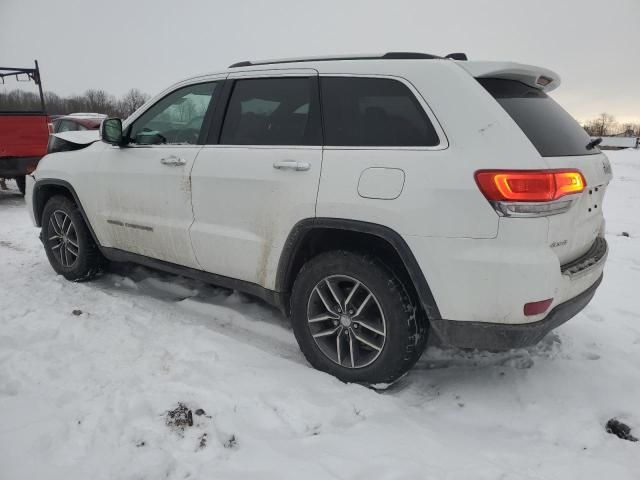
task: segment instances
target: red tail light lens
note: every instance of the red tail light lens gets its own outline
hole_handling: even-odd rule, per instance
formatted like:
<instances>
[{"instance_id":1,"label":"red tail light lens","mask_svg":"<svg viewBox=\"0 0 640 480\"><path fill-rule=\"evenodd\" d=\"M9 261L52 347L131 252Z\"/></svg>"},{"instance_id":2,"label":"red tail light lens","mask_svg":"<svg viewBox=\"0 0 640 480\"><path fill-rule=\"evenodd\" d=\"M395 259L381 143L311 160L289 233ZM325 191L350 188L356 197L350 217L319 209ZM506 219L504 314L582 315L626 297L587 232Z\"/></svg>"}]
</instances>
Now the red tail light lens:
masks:
<instances>
[{"instance_id":1,"label":"red tail light lens","mask_svg":"<svg viewBox=\"0 0 640 480\"><path fill-rule=\"evenodd\" d=\"M481 170L475 173L476 183L486 198L490 201L533 202L545 202L555 200L567 195L579 193L585 189L586 182L582 174L577 170L566 170L516 171Z\"/></svg>"}]
</instances>

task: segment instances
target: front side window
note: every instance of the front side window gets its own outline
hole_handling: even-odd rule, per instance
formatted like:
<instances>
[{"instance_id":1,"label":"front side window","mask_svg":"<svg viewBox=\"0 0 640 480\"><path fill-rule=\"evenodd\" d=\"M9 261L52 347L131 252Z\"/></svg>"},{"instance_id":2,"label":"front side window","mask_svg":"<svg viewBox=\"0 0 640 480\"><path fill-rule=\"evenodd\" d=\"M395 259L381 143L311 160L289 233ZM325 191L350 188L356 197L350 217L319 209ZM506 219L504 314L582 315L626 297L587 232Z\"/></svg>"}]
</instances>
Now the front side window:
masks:
<instances>
[{"instance_id":1,"label":"front side window","mask_svg":"<svg viewBox=\"0 0 640 480\"><path fill-rule=\"evenodd\" d=\"M319 107L315 85L315 78L304 78L269 78L236 80L224 120L220 143L230 145L321 145L321 133Z\"/></svg>"},{"instance_id":2,"label":"front side window","mask_svg":"<svg viewBox=\"0 0 640 480\"><path fill-rule=\"evenodd\" d=\"M433 126L422 107L407 86L397 80L377 78L345 77L321 77L321 85L325 138L325 144L332 146L383 146L390 147L435 146L439 144L439 138Z\"/></svg>"},{"instance_id":3,"label":"front side window","mask_svg":"<svg viewBox=\"0 0 640 480\"><path fill-rule=\"evenodd\" d=\"M187 86L173 92L159 101L142 114L133 124L129 133L130 142L135 144L144 145L173 144L197 144L205 116L215 91L217 83L213 82Z\"/></svg>"}]
</instances>

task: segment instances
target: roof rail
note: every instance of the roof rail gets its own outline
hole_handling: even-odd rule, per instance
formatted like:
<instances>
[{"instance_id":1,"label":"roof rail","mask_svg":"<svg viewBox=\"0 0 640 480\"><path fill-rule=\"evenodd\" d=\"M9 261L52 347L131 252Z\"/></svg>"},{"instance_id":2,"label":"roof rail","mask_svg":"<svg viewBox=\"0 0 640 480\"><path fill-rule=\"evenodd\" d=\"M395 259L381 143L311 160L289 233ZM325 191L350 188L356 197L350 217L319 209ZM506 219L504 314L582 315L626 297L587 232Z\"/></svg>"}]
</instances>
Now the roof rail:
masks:
<instances>
[{"instance_id":1,"label":"roof rail","mask_svg":"<svg viewBox=\"0 0 640 480\"><path fill-rule=\"evenodd\" d=\"M232 64L227 68L234 68L261 65L266 65L288 63L317 62L324 61L357 60L392 59L437 59L448 58L456 60L467 60L467 56L463 53L454 53L450 54L445 57L424 53L416 52L389 52L382 55L363 55L351 56L317 57L297 58L266 61L259 61L255 62L249 61L243 61Z\"/></svg>"}]
</instances>

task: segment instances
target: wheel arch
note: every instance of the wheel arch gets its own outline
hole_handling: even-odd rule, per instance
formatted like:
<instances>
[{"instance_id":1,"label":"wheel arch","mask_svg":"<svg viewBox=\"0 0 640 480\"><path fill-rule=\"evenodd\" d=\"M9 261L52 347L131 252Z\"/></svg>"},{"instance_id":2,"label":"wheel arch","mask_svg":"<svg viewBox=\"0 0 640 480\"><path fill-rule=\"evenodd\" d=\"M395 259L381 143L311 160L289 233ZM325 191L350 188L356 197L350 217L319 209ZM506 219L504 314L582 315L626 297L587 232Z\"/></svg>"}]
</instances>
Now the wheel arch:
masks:
<instances>
[{"instance_id":1,"label":"wheel arch","mask_svg":"<svg viewBox=\"0 0 640 480\"><path fill-rule=\"evenodd\" d=\"M32 201L34 217L37 226L41 228L43 210L48 200L56 195L60 195L65 196L72 200L77 206L80 211L84 221L87 226L92 237L97 246L100 248L100 244L91 225L75 190L69 182L57 179L44 179L35 181L32 194Z\"/></svg>"},{"instance_id":2,"label":"wheel arch","mask_svg":"<svg viewBox=\"0 0 640 480\"><path fill-rule=\"evenodd\" d=\"M306 261L320 253L334 249L363 251L377 255L383 263L386 263L408 281L413 289L428 319L441 319L440 313L428 283L409 246L397 232L385 226L368 222L334 218L313 218L300 221L292 229L285 243L278 265L276 276L276 291L290 293L296 276Z\"/></svg>"}]
</instances>

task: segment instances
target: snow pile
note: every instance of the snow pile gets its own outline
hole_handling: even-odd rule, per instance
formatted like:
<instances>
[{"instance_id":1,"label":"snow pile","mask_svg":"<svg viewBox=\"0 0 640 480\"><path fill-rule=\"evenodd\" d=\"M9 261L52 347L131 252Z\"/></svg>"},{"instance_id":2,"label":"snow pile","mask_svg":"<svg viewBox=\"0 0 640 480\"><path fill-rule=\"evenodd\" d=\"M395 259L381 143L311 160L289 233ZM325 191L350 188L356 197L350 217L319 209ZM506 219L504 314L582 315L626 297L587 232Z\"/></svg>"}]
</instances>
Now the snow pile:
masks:
<instances>
[{"instance_id":1,"label":"snow pile","mask_svg":"<svg viewBox=\"0 0 640 480\"><path fill-rule=\"evenodd\" d=\"M640 443L628 442L606 432L605 425L614 417L632 427L632 434L640 435L640 155L639 151L608 152L616 175L605 204L610 254L603 284L586 310L533 348L497 354L462 352L431 347L409 375L383 392L346 384L308 367L285 320L276 311L243 295L137 267L119 266L93 284L73 284L53 275L21 199L15 192L0 192L0 479L246 479L373 479L522 479L527 478L632 479L640 473Z\"/></svg>"}]
</instances>

